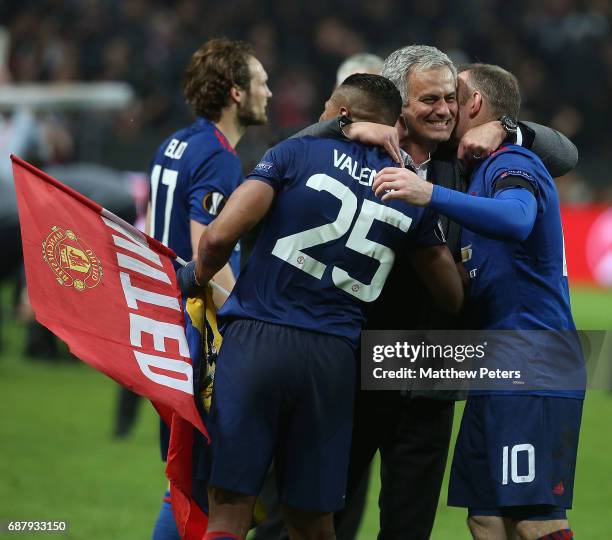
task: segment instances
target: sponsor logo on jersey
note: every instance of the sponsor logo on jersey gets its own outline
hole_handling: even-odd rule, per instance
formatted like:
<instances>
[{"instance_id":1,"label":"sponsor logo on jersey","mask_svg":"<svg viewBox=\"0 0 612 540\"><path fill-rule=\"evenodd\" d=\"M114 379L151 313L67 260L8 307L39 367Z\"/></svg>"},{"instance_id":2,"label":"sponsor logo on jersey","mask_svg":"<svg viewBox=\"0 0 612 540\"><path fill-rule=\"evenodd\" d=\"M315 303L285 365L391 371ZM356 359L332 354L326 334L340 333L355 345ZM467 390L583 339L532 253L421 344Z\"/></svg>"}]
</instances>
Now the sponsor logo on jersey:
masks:
<instances>
[{"instance_id":1,"label":"sponsor logo on jersey","mask_svg":"<svg viewBox=\"0 0 612 540\"><path fill-rule=\"evenodd\" d=\"M462 263L465 263L472 259L472 245L470 244L461 248L461 257Z\"/></svg>"},{"instance_id":2,"label":"sponsor logo on jersey","mask_svg":"<svg viewBox=\"0 0 612 540\"><path fill-rule=\"evenodd\" d=\"M207 193L203 199L203 207L205 211L214 216L218 215L224 207L225 203L225 198L223 194L219 192L211 192Z\"/></svg>"},{"instance_id":3,"label":"sponsor logo on jersey","mask_svg":"<svg viewBox=\"0 0 612 540\"><path fill-rule=\"evenodd\" d=\"M97 286L101 281L103 273L101 264L94 252L83 241L79 239L73 231L54 226L48 236L42 243L43 258L55 275L58 282L61 286L74 287L78 292Z\"/></svg>"}]
</instances>

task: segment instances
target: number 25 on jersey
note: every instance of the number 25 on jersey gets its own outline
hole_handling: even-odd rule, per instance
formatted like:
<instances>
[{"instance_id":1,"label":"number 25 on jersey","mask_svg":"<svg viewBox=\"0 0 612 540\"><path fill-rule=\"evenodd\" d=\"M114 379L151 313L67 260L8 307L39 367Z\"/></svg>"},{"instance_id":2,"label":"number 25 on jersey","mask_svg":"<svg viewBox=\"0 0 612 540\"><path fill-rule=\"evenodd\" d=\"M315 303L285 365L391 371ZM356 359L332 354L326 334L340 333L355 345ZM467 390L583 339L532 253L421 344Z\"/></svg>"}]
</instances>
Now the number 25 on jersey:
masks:
<instances>
[{"instance_id":1,"label":"number 25 on jersey","mask_svg":"<svg viewBox=\"0 0 612 540\"><path fill-rule=\"evenodd\" d=\"M362 254L376 259L380 264L369 285L358 281L351 277L348 272L336 266L332 269L332 280L337 287L365 302L371 302L378 298L395 258L393 250L388 247L370 240L366 237L375 219L393 226L406 233L412 223L412 219L399 211L384 205L365 199L362 204L359 214L346 243L346 247ZM341 206L335 221L290 235L278 239L273 249L272 254L318 279L322 278L327 265L303 252L302 250L338 239L348 232L357 210L358 201L357 196L339 181L325 174L315 174L308 179L306 186L319 192L324 191L340 200Z\"/></svg>"}]
</instances>

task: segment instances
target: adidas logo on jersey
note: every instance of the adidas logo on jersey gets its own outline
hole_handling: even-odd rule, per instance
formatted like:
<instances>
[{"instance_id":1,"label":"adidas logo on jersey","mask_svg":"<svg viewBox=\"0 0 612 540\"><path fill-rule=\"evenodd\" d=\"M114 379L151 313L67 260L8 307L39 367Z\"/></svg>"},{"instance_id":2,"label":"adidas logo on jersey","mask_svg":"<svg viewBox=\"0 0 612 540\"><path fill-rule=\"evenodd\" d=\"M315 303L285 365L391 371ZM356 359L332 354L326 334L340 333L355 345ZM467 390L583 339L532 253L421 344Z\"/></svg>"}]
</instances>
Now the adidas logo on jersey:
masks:
<instances>
[{"instance_id":1,"label":"adidas logo on jersey","mask_svg":"<svg viewBox=\"0 0 612 540\"><path fill-rule=\"evenodd\" d=\"M554 495L556 495L560 496L564 494L564 486L563 481L560 481L557 485L553 487L552 491Z\"/></svg>"}]
</instances>

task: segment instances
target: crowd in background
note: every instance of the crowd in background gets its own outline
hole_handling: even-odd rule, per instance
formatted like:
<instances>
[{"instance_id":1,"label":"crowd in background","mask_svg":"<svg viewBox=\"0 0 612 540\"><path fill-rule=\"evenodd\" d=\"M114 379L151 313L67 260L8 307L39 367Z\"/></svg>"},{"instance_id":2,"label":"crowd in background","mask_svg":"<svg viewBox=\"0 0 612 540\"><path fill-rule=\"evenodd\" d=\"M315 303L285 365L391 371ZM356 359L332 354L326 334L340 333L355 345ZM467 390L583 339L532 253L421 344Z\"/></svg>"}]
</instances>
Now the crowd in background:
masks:
<instances>
[{"instance_id":1,"label":"crowd in background","mask_svg":"<svg viewBox=\"0 0 612 540\"><path fill-rule=\"evenodd\" d=\"M191 0L4 0L0 3L0 24L9 29L9 68L13 82L39 82L124 80L134 87L137 97L131 107L119 114L71 114L64 118L76 141L70 159L96 162L126 170L145 171L155 148L166 135L187 122L190 114L181 93L182 74L192 52L207 38L222 35L251 42L269 75L272 92L269 127L251 129L238 148L247 170L272 143L317 119L335 81L335 70L346 56L367 50L383 57L398 47L415 43L429 43L445 51L459 64L474 61L499 64L517 74L523 91L523 118L550 125L570 137L579 147L581 158L579 169L559 182L563 198L577 201L612 200L612 186L606 164L612 152L611 108L612 84L612 3L608 0L463 0L457 3L440 0L311 0L302 3L283 0L226 0L222 2Z\"/></svg>"}]
</instances>

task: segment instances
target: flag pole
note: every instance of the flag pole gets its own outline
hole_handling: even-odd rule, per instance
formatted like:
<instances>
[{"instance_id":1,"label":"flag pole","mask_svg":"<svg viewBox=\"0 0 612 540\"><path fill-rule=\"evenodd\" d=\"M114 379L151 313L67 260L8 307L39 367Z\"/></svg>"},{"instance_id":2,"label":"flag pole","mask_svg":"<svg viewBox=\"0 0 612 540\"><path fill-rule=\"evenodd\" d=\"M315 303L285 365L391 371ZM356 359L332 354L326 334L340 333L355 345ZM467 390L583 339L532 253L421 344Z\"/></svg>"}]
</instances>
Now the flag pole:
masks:
<instances>
[{"instance_id":1,"label":"flag pole","mask_svg":"<svg viewBox=\"0 0 612 540\"><path fill-rule=\"evenodd\" d=\"M225 289L212 280L209 282L212 288L218 292L226 296L227 297L229 297L230 293L230 292ZM177 256L176 255L175 259L177 262L183 266L186 266L187 262L181 258Z\"/></svg>"}]
</instances>

